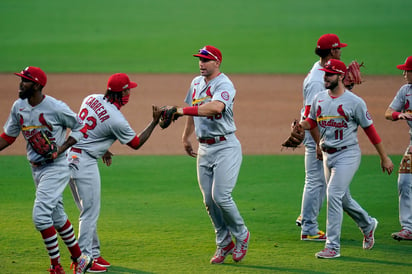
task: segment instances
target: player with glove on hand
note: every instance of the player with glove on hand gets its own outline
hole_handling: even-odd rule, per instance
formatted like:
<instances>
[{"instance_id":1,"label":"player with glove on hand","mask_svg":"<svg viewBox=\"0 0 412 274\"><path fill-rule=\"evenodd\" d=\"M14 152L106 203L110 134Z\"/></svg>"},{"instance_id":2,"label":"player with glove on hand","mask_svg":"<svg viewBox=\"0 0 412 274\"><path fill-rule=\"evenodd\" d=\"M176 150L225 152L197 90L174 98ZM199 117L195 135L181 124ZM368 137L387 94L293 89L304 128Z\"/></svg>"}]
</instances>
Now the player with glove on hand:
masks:
<instances>
[{"instance_id":1,"label":"player with glove on hand","mask_svg":"<svg viewBox=\"0 0 412 274\"><path fill-rule=\"evenodd\" d=\"M75 268L75 273L83 273L90 267L92 262L89 256L82 254L76 239L73 228L63 208L63 192L70 179L70 171L63 152L81 139L86 132L82 122L79 118L65 103L47 95L41 93L47 81L46 74L39 68L30 66L19 73L14 73L21 78L19 89L19 99L14 102L10 115L4 127L4 132L0 137L0 151L13 143L21 131L23 136L30 145L27 146L27 157L31 164L33 178L35 182L36 194L33 211L33 219L36 229L40 232L49 255L51 263L50 273L65 273L60 263L60 257L57 234L59 234L69 249ZM69 136L66 140L66 128L72 129Z\"/></svg>"}]
</instances>

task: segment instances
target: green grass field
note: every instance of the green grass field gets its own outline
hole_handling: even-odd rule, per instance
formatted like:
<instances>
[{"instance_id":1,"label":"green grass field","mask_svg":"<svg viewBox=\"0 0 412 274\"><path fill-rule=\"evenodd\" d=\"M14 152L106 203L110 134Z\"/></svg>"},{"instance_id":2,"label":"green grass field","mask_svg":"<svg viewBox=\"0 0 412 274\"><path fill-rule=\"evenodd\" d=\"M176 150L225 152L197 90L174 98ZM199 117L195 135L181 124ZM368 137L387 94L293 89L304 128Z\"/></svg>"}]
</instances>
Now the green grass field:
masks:
<instances>
[{"instance_id":1,"label":"green grass field","mask_svg":"<svg viewBox=\"0 0 412 274\"><path fill-rule=\"evenodd\" d=\"M116 156L112 167L101 166L102 182L102 208L99 224L103 255L113 264L109 273L335 273L406 273L411 271L412 242L395 242L389 235L399 229L397 200L396 173L390 176L380 173L378 155L363 156L361 166L351 186L352 195L369 213L380 221L376 234L376 245L371 251L362 250L362 234L351 219L345 215L342 229L341 258L330 260L318 260L313 255L324 247L322 243L300 241L300 230L294 223L300 209L300 202L303 184L303 156L278 156L245 156L238 183L233 195L251 233L250 251L244 261L235 265L229 257L224 265L210 265L209 260L215 250L213 229L202 203L202 197L197 185L194 159L184 156ZM45 273L50 262L40 236L32 224L31 213L34 196L34 188L28 163L23 156L0 156L2 175L0 183L0 232L0 273ZM78 213L68 188L65 193L65 207L77 232ZM62 262L68 273L69 254L61 244ZM321 229L325 227L325 207L319 218ZM396 164L400 161L400 156L391 156Z\"/></svg>"},{"instance_id":2,"label":"green grass field","mask_svg":"<svg viewBox=\"0 0 412 274\"><path fill-rule=\"evenodd\" d=\"M366 62L364 74L399 74L395 66L403 62L411 53L412 38L408 33L412 1L406 0L347 0L343 2L319 0L306 1L256 0L218 0L207 1L175 0L119 0L114 2L109 0L73 0L69 2L46 0L3 0L0 5L0 61L0 72L15 72L28 65L40 66L47 72L96 72L187 73L197 72L197 63L190 56L205 44L213 44L223 50L223 70L229 73L306 73L316 57L313 52L318 38L325 33L336 33L349 45L343 52L342 59L345 63L355 59Z\"/></svg>"}]
</instances>

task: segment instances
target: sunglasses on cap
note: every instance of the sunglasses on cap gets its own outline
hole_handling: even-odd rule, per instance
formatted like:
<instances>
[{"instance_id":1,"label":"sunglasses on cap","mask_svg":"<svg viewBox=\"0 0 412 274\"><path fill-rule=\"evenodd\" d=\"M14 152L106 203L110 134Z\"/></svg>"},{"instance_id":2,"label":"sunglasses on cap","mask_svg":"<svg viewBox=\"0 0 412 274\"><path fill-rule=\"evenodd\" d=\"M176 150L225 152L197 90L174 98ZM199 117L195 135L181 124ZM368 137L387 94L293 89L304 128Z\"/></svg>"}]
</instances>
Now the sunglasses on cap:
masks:
<instances>
[{"instance_id":1,"label":"sunglasses on cap","mask_svg":"<svg viewBox=\"0 0 412 274\"><path fill-rule=\"evenodd\" d=\"M207 56L211 56L217 61L219 61L219 59L213 54L207 50L203 48L204 49L199 49L199 54L201 54Z\"/></svg>"}]
</instances>

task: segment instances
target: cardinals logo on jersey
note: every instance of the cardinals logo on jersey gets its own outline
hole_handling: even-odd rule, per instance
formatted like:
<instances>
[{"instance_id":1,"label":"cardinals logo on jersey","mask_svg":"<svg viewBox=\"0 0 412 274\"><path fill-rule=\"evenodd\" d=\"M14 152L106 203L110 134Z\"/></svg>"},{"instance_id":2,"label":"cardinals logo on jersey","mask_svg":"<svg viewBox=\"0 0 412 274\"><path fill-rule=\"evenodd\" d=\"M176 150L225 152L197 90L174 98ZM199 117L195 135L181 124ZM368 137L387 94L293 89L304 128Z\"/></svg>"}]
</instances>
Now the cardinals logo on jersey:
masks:
<instances>
[{"instance_id":1,"label":"cardinals logo on jersey","mask_svg":"<svg viewBox=\"0 0 412 274\"><path fill-rule=\"evenodd\" d=\"M342 104L338 106L337 112L347 121L349 120L345 113L343 109Z\"/></svg>"}]
</instances>

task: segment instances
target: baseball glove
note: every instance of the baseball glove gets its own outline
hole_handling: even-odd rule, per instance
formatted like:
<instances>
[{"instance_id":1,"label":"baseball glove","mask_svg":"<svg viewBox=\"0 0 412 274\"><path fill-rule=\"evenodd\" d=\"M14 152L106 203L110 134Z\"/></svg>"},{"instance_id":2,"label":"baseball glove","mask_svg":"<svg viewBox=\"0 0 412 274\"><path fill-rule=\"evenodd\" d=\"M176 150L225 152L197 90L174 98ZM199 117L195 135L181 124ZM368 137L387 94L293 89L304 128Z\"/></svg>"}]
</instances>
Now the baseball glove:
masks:
<instances>
[{"instance_id":1,"label":"baseball glove","mask_svg":"<svg viewBox=\"0 0 412 274\"><path fill-rule=\"evenodd\" d=\"M295 119L292 124L291 127L291 135L286 139L284 143L282 143L282 147L291 148L295 149L296 148L303 142L305 135L305 131L301 125L299 123L297 119Z\"/></svg>"},{"instance_id":2,"label":"baseball glove","mask_svg":"<svg viewBox=\"0 0 412 274\"><path fill-rule=\"evenodd\" d=\"M159 122L159 126L163 129L165 129L170 126L170 124L179 118L180 116L181 115L177 114L177 107L173 106L164 106L160 108L162 111L161 116Z\"/></svg>"},{"instance_id":3,"label":"baseball glove","mask_svg":"<svg viewBox=\"0 0 412 274\"><path fill-rule=\"evenodd\" d=\"M43 131L37 131L33 136L28 139L28 142L31 146L35 152L43 156L44 158L49 159L55 159L57 156L57 147L56 143L49 140L49 139Z\"/></svg>"},{"instance_id":4,"label":"baseball glove","mask_svg":"<svg viewBox=\"0 0 412 274\"><path fill-rule=\"evenodd\" d=\"M350 88L350 89L356 84L360 84L362 83L362 79L360 71L360 67L364 66L364 65L363 61L360 65L357 61L352 61L347 68L347 71L344 78L343 82L345 86Z\"/></svg>"}]
</instances>

